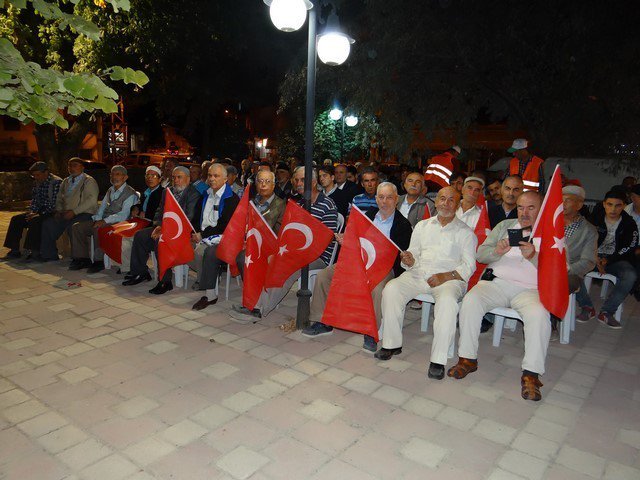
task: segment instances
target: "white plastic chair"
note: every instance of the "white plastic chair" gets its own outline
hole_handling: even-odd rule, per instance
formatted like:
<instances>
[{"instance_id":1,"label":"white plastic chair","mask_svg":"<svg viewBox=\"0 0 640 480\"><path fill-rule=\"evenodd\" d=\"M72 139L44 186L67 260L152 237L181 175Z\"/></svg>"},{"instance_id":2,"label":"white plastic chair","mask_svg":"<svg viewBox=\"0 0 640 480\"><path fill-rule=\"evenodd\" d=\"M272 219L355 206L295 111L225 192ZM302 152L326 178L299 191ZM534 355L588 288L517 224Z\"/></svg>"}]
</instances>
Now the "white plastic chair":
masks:
<instances>
[{"instance_id":1,"label":"white plastic chair","mask_svg":"<svg viewBox=\"0 0 640 480\"><path fill-rule=\"evenodd\" d=\"M428 329L430 316L431 306L435 304L435 300L432 295L428 294L419 294L414 299L422 302L421 327L421 332L426 332ZM448 354L448 358L453 358L455 355L455 342L456 344L455 333L449 348Z\"/></svg>"},{"instance_id":2,"label":"white plastic chair","mask_svg":"<svg viewBox=\"0 0 640 480\"><path fill-rule=\"evenodd\" d=\"M602 274L595 272L590 272L585 276L584 281L585 287L588 293L592 284L592 279L602 280L601 295L600 293L601 299L605 299L607 295L608 288L609 282L613 285L617 284L617 279L614 275L608 274ZM623 307L623 303L621 303L616 311L614 315L615 319L621 324L621 319Z\"/></svg>"},{"instance_id":3,"label":"white plastic chair","mask_svg":"<svg viewBox=\"0 0 640 480\"><path fill-rule=\"evenodd\" d=\"M93 234L90 238L90 257L92 264L95 260L94 249L95 247ZM111 258L105 253L103 256L103 262L106 270L111 268Z\"/></svg>"},{"instance_id":4,"label":"white plastic chair","mask_svg":"<svg viewBox=\"0 0 640 480\"><path fill-rule=\"evenodd\" d=\"M183 287L181 288L188 289L189 266L185 264L186 265L179 265L172 268L173 274L173 280L177 288ZM154 273L153 276L154 280L158 281L158 266L157 259L155 254L152 250L151 255Z\"/></svg>"}]
</instances>

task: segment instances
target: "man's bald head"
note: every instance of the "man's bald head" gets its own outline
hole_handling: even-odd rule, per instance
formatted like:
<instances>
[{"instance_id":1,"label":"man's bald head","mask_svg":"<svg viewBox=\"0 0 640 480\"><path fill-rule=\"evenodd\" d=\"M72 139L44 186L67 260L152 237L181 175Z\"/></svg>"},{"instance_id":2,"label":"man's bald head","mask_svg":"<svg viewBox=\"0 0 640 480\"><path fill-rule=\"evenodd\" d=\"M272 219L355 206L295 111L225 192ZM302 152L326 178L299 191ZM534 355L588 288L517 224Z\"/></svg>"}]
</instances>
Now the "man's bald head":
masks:
<instances>
[{"instance_id":1,"label":"man's bald head","mask_svg":"<svg viewBox=\"0 0 640 480\"><path fill-rule=\"evenodd\" d=\"M523 193L518 198L517 205L518 220L522 228L532 227L536 220L542 203L542 197L538 192L528 191Z\"/></svg>"},{"instance_id":2,"label":"man's bald head","mask_svg":"<svg viewBox=\"0 0 640 480\"><path fill-rule=\"evenodd\" d=\"M443 218L450 218L454 216L460 202L461 196L460 192L456 188L449 186L450 187L445 187L439 190L436 197L435 205L439 216Z\"/></svg>"}]
</instances>

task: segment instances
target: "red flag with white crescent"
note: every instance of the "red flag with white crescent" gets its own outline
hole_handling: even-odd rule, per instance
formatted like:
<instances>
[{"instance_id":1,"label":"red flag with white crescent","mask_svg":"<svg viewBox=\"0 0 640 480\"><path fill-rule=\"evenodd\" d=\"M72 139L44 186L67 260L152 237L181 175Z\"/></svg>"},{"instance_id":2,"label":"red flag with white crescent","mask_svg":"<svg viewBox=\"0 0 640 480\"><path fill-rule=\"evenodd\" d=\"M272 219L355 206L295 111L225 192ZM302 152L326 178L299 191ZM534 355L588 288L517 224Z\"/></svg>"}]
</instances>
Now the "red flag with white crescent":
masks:
<instances>
[{"instance_id":1,"label":"red flag with white crescent","mask_svg":"<svg viewBox=\"0 0 640 480\"><path fill-rule=\"evenodd\" d=\"M121 264L122 260L121 256L122 250L122 237L132 237L138 231L149 226L151 222L145 219L133 219L130 221L126 221L103 227L98 229L98 240L100 247L108 257L117 263Z\"/></svg>"},{"instance_id":2,"label":"red flag with white crescent","mask_svg":"<svg viewBox=\"0 0 640 480\"><path fill-rule=\"evenodd\" d=\"M217 257L228 264L230 271L233 276L239 275L239 271L236 262L236 257L242 250L244 246L244 240L247 227L248 205L250 196L247 190L241 199L224 231L216 252Z\"/></svg>"},{"instance_id":3,"label":"red flag with white crescent","mask_svg":"<svg viewBox=\"0 0 640 480\"><path fill-rule=\"evenodd\" d=\"M481 193L476 204L480 209L480 215L475 227L474 232L477 238L477 247L479 247L486 239L491 230L490 221L489 222L487 203L485 197ZM476 262L476 270L469 280L467 290L470 290L478 282L484 271L486 264Z\"/></svg>"},{"instance_id":4,"label":"red flag with white crescent","mask_svg":"<svg viewBox=\"0 0 640 480\"><path fill-rule=\"evenodd\" d=\"M194 250L191 243L191 234L194 229L170 189L167 187L165 195L164 209L161 226L161 233L158 245L158 279L162 279L166 271L174 266L186 264L194 259Z\"/></svg>"},{"instance_id":5,"label":"red flag with white crescent","mask_svg":"<svg viewBox=\"0 0 640 480\"><path fill-rule=\"evenodd\" d=\"M265 280L270 259L278 250L278 244L276 235L271 228L266 222L253 203L249 203L248 216L248 228L246 236L245 259L243 286L243 306L250 310L254 309L265 287Z\"/></svg>"},{"instance_id":6,"label":"red flag with white crescent","mask_svg":"<svg viewBox=\"0 0 640 480\"><path fill-rule=\"evenodd\" d=\"M277 254L269 265L264 288L282 287L287 279L298 270L316 260L333 240L334 232L289 198L284 214L278 238L278 247Z\"/></svg>"},{"instance_id":7,"label":"red flag with white crescent","mask_svg":"<svg viewBox=\"0 0 640 480\"><path fill-rule=\"evenodd\" d=\"M540 237L540 250L538 254L538 288L541 303L550 313L562 319L566 312L569 300L567 258L564 227L563 201L560 166L556 166L550 184L543 201L540 211L533 229L532 237Z\"/></svg>"},{"instance_id":8,"label":"red flag with white crescent","mask_svg":"<svg viewBox=\"0 0 640 480\"><path fill-rule=\"evenodd\" d=\"M321 323L339 328L372 336L378 342L378 330L371 296L371 292L390 272L400 249L376 227L370 219L354 206L351 211L333 278L328 295Z\"/></svg>"}]
</instances>

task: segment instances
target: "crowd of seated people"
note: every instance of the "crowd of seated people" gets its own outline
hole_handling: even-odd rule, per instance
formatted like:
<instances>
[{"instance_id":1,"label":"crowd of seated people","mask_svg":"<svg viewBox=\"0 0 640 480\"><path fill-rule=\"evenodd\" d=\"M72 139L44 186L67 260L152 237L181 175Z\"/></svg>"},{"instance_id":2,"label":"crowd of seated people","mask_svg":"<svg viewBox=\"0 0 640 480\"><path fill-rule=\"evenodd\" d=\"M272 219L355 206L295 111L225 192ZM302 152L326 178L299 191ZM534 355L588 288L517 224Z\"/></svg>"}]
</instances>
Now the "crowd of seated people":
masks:
<instances>
[{"instance_id":1,"label":"crowd of seated people","mask_svg":"<svg viewBox=\"0 0 640 480\"><path fill-rule=\"evenodd\" d=\"M365 334L362 347L382 362L402 354L404 310L417 295L428 294L435 300L432 344L427 376L439 380L447 376L460 380L478 369L479 334L491 327L489 311L499 306L516 309L524 325L524 352L521 381L523 399L540 400L547 348L560 322L543 307L539 297L537 276L539 245L537 239L510 247L507 230L532 228L541 209L545 183L538 158L528 153L526 141L514 141L512 161L505 172L474 171L467 175L454 169L448 177L441 173L457 165L461 147L454 146L423 169L404 167L397 177L381 171L374 165L350 165L326 161L312 170L310 214L334 232L338 247L345 237L338 227L340 217L347 219L354 206L365 212L374 225L400 248L394 266L371 293L381 345ZM195 257L190 266L197 274L193 310L203 310L218 301L217 285L224 262L217 257L218 242L245 194L277 236L288 199L303 205L305 169L296 159L276 162L246 160L236 167L230 159L216 159L186 168L170 158L161 166L149 166L145 173L146 190L139 194L128 183L127 169L115 165L110 172L111 186L100 200L96 181L84 172L83 161L74 157L68 161L68 175L64 180L50 173L45 162L36 162L30 170L34 183L29 211L12 217L4 244L9 251L5 258L10 261L47 262L59 260L56 241L65 231L71 241L71 269L97 273L105 268L97 229L124 221L147 219L150 224L122 242L123 286L131 286L150 281L149 256L158 249L167 194L169 190L193 226L191 240ZM622 328L614 313L630 293L640 297L638 229L640 225L640 185L628 177L621 185L612 187L591 211L584 206L587 194L579 182L564 180L562 192L570 294L575 292L580 307L577 322L596 320L609 329ZM308 267L318 271L313 291L309 325L301 334L311 337L331 334L334 328L321 321L335 269L333 241ZM280 287L265 289L253 310L236 303L227 313L235 322L252 323L271 314L300 276L299 270ZM593 271L614 276L617 281L598 313L585 287L584 277ZM475 233L484 198L492 231L480 245ZM173 289L170 269L148 293L162 295ZM459 326L458 363L446 370L447 353ZM468 283L480 262L488 266L480 280L469 290ZM244 251L235 259L241 276L244 269Z\"/></svg>"}]
</instances>

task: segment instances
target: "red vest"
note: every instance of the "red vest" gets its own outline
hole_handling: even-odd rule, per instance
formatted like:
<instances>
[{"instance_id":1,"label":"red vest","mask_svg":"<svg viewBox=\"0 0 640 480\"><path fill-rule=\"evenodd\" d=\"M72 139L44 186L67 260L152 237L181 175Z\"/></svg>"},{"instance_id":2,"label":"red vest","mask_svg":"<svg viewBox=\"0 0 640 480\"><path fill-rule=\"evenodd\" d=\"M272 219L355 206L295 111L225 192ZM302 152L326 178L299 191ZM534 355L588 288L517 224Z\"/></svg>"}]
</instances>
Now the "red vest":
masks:
<instances>
[{"instance_id":1,"label":"red vest","mask_svg":"<svg viewBox=\"0 0 640 480\"><path fill-rule=\"evenodd\" d=\"M524 187L524 191L533 191L538 192L540 187L539 170L540 167L544 161L540 157L532 156L522 176ZM519 175L519 160L516 158L512 158L510 162L510 175Z\"/></svg>"},{"instance_id":2,"label":"red vest","mask_svg":"<svg viewBox=\"0 0 640 480\"><path fill-rule=\"evenodd\" d=\"M432 157L426 170L424 178L425 182L430 181L436 183L442 187L446 187L450 185L449 180L453 172L454 167L453 160L454 158L452 154L448 152L441 153L443 154Z\"/></svg>"}]
</instances>

